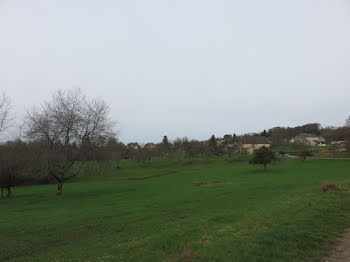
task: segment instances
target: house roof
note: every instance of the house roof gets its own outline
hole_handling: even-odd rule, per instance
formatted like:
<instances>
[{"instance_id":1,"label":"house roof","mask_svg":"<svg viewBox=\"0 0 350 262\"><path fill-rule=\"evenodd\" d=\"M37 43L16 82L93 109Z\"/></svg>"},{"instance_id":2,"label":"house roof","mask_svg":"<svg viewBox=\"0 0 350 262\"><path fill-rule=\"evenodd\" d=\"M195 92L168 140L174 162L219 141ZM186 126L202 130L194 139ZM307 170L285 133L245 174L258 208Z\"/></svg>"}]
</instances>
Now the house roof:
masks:
<instances>
[{"instance_id":1,"label":"house roof","mask_svg":"<svg viewBox=\"0 0 350 262\"><path fill-rule=\"evenodd\" d=\"M246 136L242 137L242 144L270 144L268 140L265 136Z\"/></svg>"},{"instance_id":2,"label":"house roof","mask_svg":"<svg viewBox=\"0 0 350 262\"><path fill-rule=\"evenodd\" d=\"M156 144L152 143L148 143L144 145L144 148L151 148L156 147Z\"/></svg>"},{"instance_id":3,"label":"house roof","mask_svg":"<svg viewBox=\"0 0 350 262\"><path fill-rule=\"evenodd\" d=\"M126 146L133 147L137 147L140 145L136 142L134 143L130 143Z\"/></svg>"}]
</instances>

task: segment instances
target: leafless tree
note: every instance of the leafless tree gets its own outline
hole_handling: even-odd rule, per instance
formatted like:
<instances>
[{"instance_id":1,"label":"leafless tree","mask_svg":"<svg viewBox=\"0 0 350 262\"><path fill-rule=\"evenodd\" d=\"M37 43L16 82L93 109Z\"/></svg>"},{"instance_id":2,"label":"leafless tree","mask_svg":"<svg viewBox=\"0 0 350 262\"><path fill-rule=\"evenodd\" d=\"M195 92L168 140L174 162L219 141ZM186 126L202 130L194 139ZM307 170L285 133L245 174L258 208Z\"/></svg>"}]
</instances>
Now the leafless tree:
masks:
<instances>
[{"instance_id":1,"label":"leafless tree","mask_svg":"<svg viewBox=\"0 0 350 262\"><path fill-rule=\"evenodd\" d=\"M109 107L102 99L91 99L82 94L80 89L56 92L49 101L45 101L42 105L27 112L27 127L26 134L28 138L33 141L39 141L45 145L44 154L42 158L45 163L47 175L54 177L58 185L57 195L62 195L62 188L64 183L69 179L77 175L80 171L86 158L86 154L89 149L88 142L95 141L101 137L109 137L114 135L113 132L114 123L109 118Z\"/></svg>"},{"instance_id":2,"label":"leafless tree","mask_svg":"<svg viewBox=\"0 0 350 262\"><path fill-rule=\"evenodd\" d=\"M186 156L190 161L191 164L192 162L194 157L201 155L208 155L208 148L209 148L205 142L201 142L196 140L193 140L189 141L184 141L183 143L186 154Z\"/></svg>"},{"instance_id":3,"label":"leafless tree","mask_svg":"<svg viewBox=\"0 0 350 262\"><path fill-rule=\"evenodd\" d=\"M180 164L183 160L185 156L185 143L188 143L188 139L186 138L180 139L182 138L178 138L174 140L173 145L173 153L174 155L177 159Z\"/></svg>"},{"instance_id":4,"label":"leafless tree","mask_svg":"<svg viewBox=\"0 0 350 262\"><path fill-rule=\"evenodd\" d=\"M350 127L350 115L346 120L345 125L346 127Z\"/></svg>"},{"instance_id":5,"label":"leafless tree","mask_svg":"<svg viewBox=\"0 0 350 262\"><path fill-rule=\"evenodd\" d=\"M8 127L10 122L13 118L12 114L11 113L12 106L11 105L11 101L9 97L4 93L3 93L1 94L0 95L0 136Z\"/></svg>"},{"instance_id":6,"label":"leafless tree","mask_svg":"<svg viewBox=\"0 0 350 262\"><path fill-rule=\"evenodd\" d=\"M35 173L31 173L30 170L29 165L32 161L32 155L28 149L28 146L23 142L19 140L14 140L0 145L0 179L1 195L3 198L4 189L7 189L7 196L10 197L12 196L12 187L19 185L31 183L35 183L37 177Z\"/></svg>"},{"instance_id":7,"label":"leafless tree","mask_svg":"<svg viewBox=\"0 0 350 262\"><path fill-rule=\"evenodd\" d=\"M120 165L119 164L122 157L124 150L125 152L125 147L123 143L118 142L116 138L112 137L110 137L107 142L106 149L108 156L108 160L111 161L112 161L113 166L112 164L113 169L120 169Z\"/></svg>"},{"instance_id":8,"label":"leafless tree","mask_svg":"<svg viewBox=\"0 0 350 262\"><path fill-rule=\"evenodd\" d=\"M135 159L136 161L140 163L144 163L144 164L151 161L152 157L152 150L146 147L142 147L136 152Z\"/></svg>"},{"instance_id":9,"label":"leafless tree","mask_svg":"<svg viewBox=\"0 0 350 262\"><path fill-rule=\"evenodd\" d=\"M347 127L343 130L345 143L347 149L350 154L350 126L348 127Z\"/></svg>"}]
</instances>

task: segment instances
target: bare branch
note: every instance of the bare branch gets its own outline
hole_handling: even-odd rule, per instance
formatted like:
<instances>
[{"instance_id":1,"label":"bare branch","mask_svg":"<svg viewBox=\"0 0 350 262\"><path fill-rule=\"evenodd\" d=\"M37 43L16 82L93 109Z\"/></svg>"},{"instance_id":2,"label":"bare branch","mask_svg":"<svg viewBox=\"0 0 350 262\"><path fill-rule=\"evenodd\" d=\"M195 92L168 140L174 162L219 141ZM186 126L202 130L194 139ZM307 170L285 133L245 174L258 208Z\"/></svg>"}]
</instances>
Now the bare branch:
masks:
<instances>
[{"instance_id":1,"label":"bare branch","mask_svg":"<svg viewBox=\"0 0 350 262\"><path fill-rule=\"evenodd\" d=\"M9 123L13 120L13 116L11 113L12 107L10 98L4 93L3 92L0 96L0 134L1 134L9 127Z\"/></svg>"},{"instance_id":2,"label":"bare branch","mask_svg":"<svg viewBox=\"0 0 350 262\"><path fill-rule=\"evenodd\" d=\"M27 112L27 130L26 134L29 139L33 141L38 141L47 145L45 153L48 165L48 173L58 181L58 194L61 194L62 186L65 181L79 173L81 168L76 169L74 173L72 171L78 162L83 163L86 157L86 154L89 149L88 144L97 141L102 137L106 139L114 134L113 130L114 124L108 117L109 112L109 108L103 100L86 98L78 88L70 91L59 91L55 93L50 101L46 101L39 108L35 108Z\"/></svg>"}]
</instances>

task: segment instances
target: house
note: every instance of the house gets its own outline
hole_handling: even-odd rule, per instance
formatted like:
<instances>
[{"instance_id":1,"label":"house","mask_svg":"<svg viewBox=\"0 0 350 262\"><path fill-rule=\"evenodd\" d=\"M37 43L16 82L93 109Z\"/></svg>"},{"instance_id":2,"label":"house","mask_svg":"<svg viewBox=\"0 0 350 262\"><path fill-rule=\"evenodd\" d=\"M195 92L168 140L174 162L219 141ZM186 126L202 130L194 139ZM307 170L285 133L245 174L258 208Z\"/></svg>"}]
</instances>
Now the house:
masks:
<instances>
[{"instance_id":1,"label":"house","mask_svg":"<svg viewBox=\"0 0 350 262\"><path fill-rule=\"evenodd\" d=\"M332 141L331 144L332 145L344 146L345 145L345 141Z\"/></svg>"},{"instance_id":2,"label":"house","mask_svg":"<svg viewBox=\"0 0 350 262\"><path fill-rule=\"evenodd\" d=\"M223 137L225 141L230 142L231 142L233 137L232 136L231 134L225 134L227 135L223 135L225 136Z\"/></svg>"},{"instance_id":3,"label":"house","mask_svg":"<svg viewBox=\"0 0 350 262\"><path fill-rule=\"evenodd\" d=\"M218 138L216 140L217 145L220 146L224 144L225 144L226 141L224 140L226 139Z\"/></svg>"},{"instance_id":4,"label":"house","mask_svg":"<svg viewBox=\"0 0 350 262\"><path fill-rule=\"evenodd\" d=\"M290 140L291 145L292 144L296 144L310 146L325 146L325 144L326 140L323 137L311 134L306 134L302 133Z\"/></svg>"},{"instance_id":5,"label":"house","mask_svg":"<svg viewBox=\"0 0 350 262\"><path fill-rule=\"evenodd\" d=\"M129 143L127 146L128 149L134 150L138 150L140 147L138 143L136 142L134 143Z\"/></svg>"},{"instance_id":6,"label":"house","mask_svg":"<svg viewBox=\"0 0 350 262\"><path fill-rule=\"evenodd\" d=\"M243 153L253 154L254 151L262 147L266 147L268 148L270 147L270 143L268 139L264 136L245 136L241 138L241 140L240 151Z\"/></svg>"},{"instance_id":7,"label":"house","mask_svg":"<svg viewBox=\"0 0 350 262\"><path fill-rule=\"evenodd\" d=\"M157 145L153 143L146 143L148 144L144 145L144 148L147 149L151 150L156 149Z\"/></svg>"}]
</instances>

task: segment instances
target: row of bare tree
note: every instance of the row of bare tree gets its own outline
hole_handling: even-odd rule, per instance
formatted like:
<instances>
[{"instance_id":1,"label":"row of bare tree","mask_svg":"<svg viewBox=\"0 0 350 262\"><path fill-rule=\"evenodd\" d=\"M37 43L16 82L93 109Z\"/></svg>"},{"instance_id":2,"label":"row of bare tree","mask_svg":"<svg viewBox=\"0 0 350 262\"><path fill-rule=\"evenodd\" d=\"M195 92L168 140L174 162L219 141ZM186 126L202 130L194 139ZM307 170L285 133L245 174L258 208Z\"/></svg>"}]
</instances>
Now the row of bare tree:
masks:
<instances>
[{"instance_id":1,"label":"row of bare tree","mask_svg":"<svg viewBox=\"0 0 350 262\"><path fill-rule=\"evenodd\" d=\"M11 188L18 185L42 183L57 183L57 195L62 195L63 186L66 181L74 177L84 168L86 161L94 160L99 162L112 161L119 169L119 160L122 158L135 160L139 162L148 162L155 156L163 159L167 157L174 157L181 161L186 158L192 160L193 157L200 155L207 158L212 155L218 155L227 154L232 155L239 152L235 142L229 148L223 144L218 145L214 135L207 141L188 140L187 138L177 139L171 144L165 135L161 143L143 147L127 146L117 141L114 122L109 117L109 107L102 99L88 98L78 89L65 91L59 91L53 94L50 100L44 102L39 106L28 110L24 121L17 136L8 142L0 144L0 186L3 198L5 189L10 197L12 193ZM278 145L301 132L323 135L329 141L345 140L350 151L350 117L346 126L339 128L325 128L321 129L319 124L308 124L300 127L290 128L274 128L262 134L269 137L273 144ZM3 93L0 97L0 139L5 137L5 134L14 118L12 113L11 100Z\"/></svg>"},{"instance_id":2,"label":"row of bare tree","mask_svg":"<svg viewBox=\"0 0 350 262\"><path fill-rule=\"evenodd\" d=\"M5 188L11 197L11 187L22 184L54 179L58 186L57 195L62 195L62 189L65 182L79 173L92 150L92 146L99 144L101 140L113 140L115 136L114 123L109 117L109 107L102 99L92 99L85 96L79 89L67 91L59 91L54 94L51 99L42 103L39 107L35 107L27 111L26 119L21 127L20 136L7 143L1 145L0 152L0 185L3 193ZM0 130L3 135L11 120L11 101L4 93L0 101Z\"/></svg>"}]
</instances>

